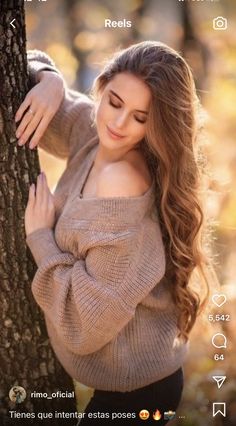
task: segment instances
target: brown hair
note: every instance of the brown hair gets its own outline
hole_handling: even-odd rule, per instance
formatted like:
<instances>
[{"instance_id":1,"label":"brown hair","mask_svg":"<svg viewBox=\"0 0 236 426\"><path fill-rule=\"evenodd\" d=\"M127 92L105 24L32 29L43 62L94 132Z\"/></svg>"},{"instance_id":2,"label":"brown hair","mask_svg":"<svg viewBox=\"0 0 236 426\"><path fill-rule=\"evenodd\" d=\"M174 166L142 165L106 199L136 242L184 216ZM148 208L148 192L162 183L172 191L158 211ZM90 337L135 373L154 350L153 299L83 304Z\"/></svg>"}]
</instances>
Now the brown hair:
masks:
<instances>
[{"instance_id":1,"label":"brown hair","mask_svg":"<svg viewBox=\"0 0 236 426\"><path fill-rule=\"evenodd\" d=\"M210 253L204 252L203 248L204 244L203 238L207 229L204 222L201 180L203 172L201 165L201 157L197 149L198 121L198 114L200 110L200 104L197 96L193 77L190 68L182 56L173 49L162 43L153 41L146 41L131 46L115 54L95 81L92 91L95 95L102 91L106 85L117 73L130 72L144 81L151 90L152 98L148 119L146 137L141 143L143 150L156 183L156 204L166 251L167 263L166 275L170 284L170 291L178 313L178 320L179 336L186 340L196 320L197 315L205 305L209 295L209 279L205 271L211 264ZM202 291L190 286L197 270L199 281L204 287L204 298L199 297Z\"/></svg>"}]
</instances>

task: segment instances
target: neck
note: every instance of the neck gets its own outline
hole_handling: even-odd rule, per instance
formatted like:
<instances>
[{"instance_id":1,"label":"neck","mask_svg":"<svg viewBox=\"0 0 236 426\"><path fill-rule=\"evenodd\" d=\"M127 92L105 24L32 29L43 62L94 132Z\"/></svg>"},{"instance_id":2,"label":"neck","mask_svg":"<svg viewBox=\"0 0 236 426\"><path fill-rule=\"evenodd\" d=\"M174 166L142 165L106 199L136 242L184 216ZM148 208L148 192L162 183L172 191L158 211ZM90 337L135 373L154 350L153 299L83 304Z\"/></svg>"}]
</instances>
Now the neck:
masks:
<instances>
[{"instance_id":1,"label":"neck","mask_svg":"<svg viewBox=\"0 0 236 426\"><path fill-rule=\"evenodd\" d=\"M100 170L103 168L107 165L125 159L128 153L135 150L135 151L139 150L139 144L131 148L124 147L123 149L115 149L117 150L110 149L106 147L99 142L98 150L97 151L94 162L94 168L98 170Z\"/></svg>"}]
</instances>

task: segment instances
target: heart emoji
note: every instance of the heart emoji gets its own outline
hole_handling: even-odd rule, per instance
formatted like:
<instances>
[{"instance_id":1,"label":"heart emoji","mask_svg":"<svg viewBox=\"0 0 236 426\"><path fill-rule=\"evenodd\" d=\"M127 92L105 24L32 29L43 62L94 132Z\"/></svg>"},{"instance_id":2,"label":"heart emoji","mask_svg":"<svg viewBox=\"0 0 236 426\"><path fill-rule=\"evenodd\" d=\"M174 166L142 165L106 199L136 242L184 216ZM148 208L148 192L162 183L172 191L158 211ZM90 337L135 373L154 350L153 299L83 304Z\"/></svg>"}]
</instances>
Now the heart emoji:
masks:
<instances>
[{"instance_id":1,"label":"heart emoji","mask_svg":"<svg viewBox=\"0 0 236 426\"><path fill-rule=\"evenodd\" d=\"M150 414L148 410L144 409L142 409L139 413L139 415L140 419L145 420L147 420L149 418Z\"/></svg>"},{"instance_id":2,"label":"heart emoji","mask_svg":"<svg viewBox=\"0 0 236 426\"><path fill-rule=\"evenodd\" d=\"M219 307L221 307L225 302L226 304L226 296L223 294L215 294L212 296L212 300L215 305Z\"/></svg>"}]
</instances>

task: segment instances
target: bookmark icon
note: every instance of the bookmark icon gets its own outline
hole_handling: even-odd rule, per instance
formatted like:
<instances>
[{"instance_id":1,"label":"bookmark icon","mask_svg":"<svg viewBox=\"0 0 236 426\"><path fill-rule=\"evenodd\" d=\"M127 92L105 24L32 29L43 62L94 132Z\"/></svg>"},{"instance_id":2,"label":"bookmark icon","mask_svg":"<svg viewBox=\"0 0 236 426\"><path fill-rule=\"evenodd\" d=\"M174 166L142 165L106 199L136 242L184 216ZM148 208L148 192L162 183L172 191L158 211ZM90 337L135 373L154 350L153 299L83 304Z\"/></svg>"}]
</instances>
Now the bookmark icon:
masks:
<instances>
[{"instance_id":1,"label":"bookmark icon","mask_svg":"<svg viewBox=\"0 0 236 426\"><path fill-rule=\"evenodd\" d=\"M221 416L226 417L226 403L224 402L214 402L213 405L213 417L214 417L218 414L223 415Z\"/></svg>"}]
</instances>

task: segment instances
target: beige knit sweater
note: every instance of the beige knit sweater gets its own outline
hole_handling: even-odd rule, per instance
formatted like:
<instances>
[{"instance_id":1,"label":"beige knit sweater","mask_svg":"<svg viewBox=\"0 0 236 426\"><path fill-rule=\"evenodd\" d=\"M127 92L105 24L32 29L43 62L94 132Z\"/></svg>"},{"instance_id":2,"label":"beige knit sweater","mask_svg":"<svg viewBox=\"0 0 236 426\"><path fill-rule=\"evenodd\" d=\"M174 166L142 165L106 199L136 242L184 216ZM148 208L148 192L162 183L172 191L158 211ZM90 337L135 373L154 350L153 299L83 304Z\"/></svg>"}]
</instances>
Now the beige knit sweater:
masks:
<instances>
[{"instance_id":1,"label":"beige knit sweater","mask_svg":"<svg viewBox=\"0 0 236 426\"><path fill-rule=\"evenodd\" d=\"M147 385L171 374L181 366L186 356L187 345L177 340L176 311L170 296L169 284L165 274L165 254L154 199L155 184L153 183L146 193L137 197L80 198L80 192L96 154L99 142L95 130L91 125L91 117L92 103L84 96L67 88L65 94L65 98L40 143L41 147L56 156L67 158L67 167L59 181L55 191L56 213L57 218L54 229L42 228L31 233L26 240L38 267L32 283L32 291L36 301L44 312L48 331L52 346L60 362L72 377L82 383L95 389L117 391L130 391ZM39 69L55 69L54 64L48 56L38 51L31 51L28 55L30 75L34 85Z\"/></svg>"}]
</instances>

